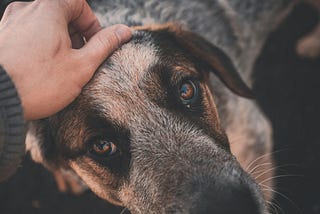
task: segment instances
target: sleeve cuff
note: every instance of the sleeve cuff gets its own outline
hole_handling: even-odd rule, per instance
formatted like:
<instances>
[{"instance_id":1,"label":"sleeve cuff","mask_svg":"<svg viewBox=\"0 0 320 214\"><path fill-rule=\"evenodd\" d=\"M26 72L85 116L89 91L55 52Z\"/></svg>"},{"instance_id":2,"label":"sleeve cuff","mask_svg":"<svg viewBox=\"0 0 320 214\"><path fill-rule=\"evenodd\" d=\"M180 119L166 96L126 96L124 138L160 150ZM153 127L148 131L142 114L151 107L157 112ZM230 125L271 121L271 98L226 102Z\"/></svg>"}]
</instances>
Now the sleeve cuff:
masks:
<instances>
[{"instance_id":1,"label":"sleeve cuff","mask_svg":"<svg viewBox=\"0 0 320 214\"><path fill-rule=\"evenodd\" d=\"M16 89L11 79L4 69L0 65L0 182L11 176L16 170L20 163L25 152L25 135L26 131L22 105Z\"/></svg>"}]
</instances>

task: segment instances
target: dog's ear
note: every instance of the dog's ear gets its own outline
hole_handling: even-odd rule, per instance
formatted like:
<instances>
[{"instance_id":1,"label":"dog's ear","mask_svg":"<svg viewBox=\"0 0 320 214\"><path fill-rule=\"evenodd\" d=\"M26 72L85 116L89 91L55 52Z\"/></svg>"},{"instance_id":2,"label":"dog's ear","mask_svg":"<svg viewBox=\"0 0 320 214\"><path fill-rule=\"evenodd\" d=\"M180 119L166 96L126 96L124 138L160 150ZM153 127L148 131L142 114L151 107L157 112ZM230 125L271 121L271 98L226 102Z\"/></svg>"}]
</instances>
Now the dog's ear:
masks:
<instances>
[{"instance_id":1,"label":"dog's ear","mask_svg":"<svg viewBox=\"0 0 320 214\"><path fill-rule=\"evenodd\" d=\"M190 31L184 30L180 25L173 23L165 23L167 24L158 25L142 26L134 27L135 30L143 30L160 31L164 30L173 33L176 39L176 42L180 44L181 47L186 49L196 60L206 66L210 71L214 72L227 87L234 93L247 98L254 98L254 95L252 91L244 82L241 78L235 67L230 59L223 51L206 40L200 36Z\"/></svg>"},{"instance_id":2,"label":"dog's ear","mask_svg":"<svg viewBox=\"0 0 320 214\"><path fill-rule=\"evenodd\" d=\"M177 38L177 42L181 44L181 46L186 48L197 60L203 63L208 67L210 71L214 72L227 87L233 92L238 95L248 98L254 98L254 95L251 89L244 83L229 57L221 50L203 38L196 34L189 31L181 30L174 30Z\"/></svg>"}]
</instances>

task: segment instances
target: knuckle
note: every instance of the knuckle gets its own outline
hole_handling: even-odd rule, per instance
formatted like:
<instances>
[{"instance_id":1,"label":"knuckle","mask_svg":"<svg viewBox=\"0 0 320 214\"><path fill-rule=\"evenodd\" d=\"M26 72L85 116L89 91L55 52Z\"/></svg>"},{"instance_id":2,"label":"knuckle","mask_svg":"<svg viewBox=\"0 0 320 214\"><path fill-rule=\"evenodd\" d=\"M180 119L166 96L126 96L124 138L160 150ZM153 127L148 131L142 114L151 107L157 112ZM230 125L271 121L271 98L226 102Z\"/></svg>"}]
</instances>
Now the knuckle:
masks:
<instances>
[{"instance_id":1,"label":"knuckle","mask_svg":"<svg viewBox=\"0 0 320 214\"><path fill-rule=\"evenodd\" d=\"M21 3L23 2L12 2L6 7L1 20L2 22L4 19L4 23L5 21L7 22L9 21L12 16L13 18L16 13L17 15L17 11L21 9ZM25 3L24 1L23 3Z\"/></svg>"},{"instance_id":2,"label":"knuckle","mask_svg":"<svg viewBox=\"0 0 320 214\"><path fill-rule=\"evenodd\" d=\"M110 31L112 32L109 32L108 36L102 37L104 36L99 35L98 38L99 43L104 47L104 48L113 50L117 48L119 45L119 39L115 32L114 31Z\"/></svg>"},{"instance_id":3,"label":"knuckle","mask_svg":"<svg viewBox=\"0 0 320 214\"><path fill-rule=\"evenodd\" d=\"M9 13L13 12L14 11L18 9L16 8L20 8L21 2L11 2L6 8L6 12Z\"/></svg>"},{"instance_id":4,"label":"knuckle","mask_svg":"<svg viewBox=\"0 0 320 214\"><path fill-rule=\"evenodd\" d=\"M21 2L13 2L9 3L9 5L7 7L7 9L13 9Z\"/></svg>"},{"instance_id":5,"label":"knuckle","mask_svg":"<svg viewBox=\"0 0 320 214\"><path fill-rule=\"evenodd\" d=\"M81 13L83 6L85 2L85 0L59 0L58 3L60 4L61 8L65 8L65 10L67 14L68 15L70 20L73 20L77 18Z\"/></svg>"},{"instance_id":6,"label":"knuckle","mask_svg":"<svg viewBox=\"0 0 320 214\"><path fill-rule=\"evenodd\" d=\"M17 2L14 2L10 3L8 6L7 4L6 11L7 13L11 12L15 6L13 5Z\"/></svg>"},{"instance_id":7,"label":"knuckle","mask_svg":"<svg viewBox=\"0 0 320 214\"><path fill-rule=\"evenodd\" d=\"M19 11L26 7L27 6L33 3L31 2L10 2L12 3L8 4L5 10L5 13L4 13L6 16L17 13L17 11Z\"/></svg>"}]
</instances>

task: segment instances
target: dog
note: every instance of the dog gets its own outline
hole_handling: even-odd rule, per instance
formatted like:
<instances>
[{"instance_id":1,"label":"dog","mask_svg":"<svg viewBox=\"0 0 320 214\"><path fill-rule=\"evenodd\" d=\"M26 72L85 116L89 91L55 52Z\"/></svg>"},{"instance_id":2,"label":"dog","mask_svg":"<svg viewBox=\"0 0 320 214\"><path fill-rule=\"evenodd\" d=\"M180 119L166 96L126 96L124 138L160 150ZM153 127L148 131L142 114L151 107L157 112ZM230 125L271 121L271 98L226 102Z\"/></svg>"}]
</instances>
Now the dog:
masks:
<instances>
[{"instance_id":1,"label":"dog","mask_svg":"<svg viewBox=\"0 0 320 214\"><path fill-rule=\"evenodd\" d=\"M103 26L122 22L133 27L134 33L132 40L121 47L102 64L81 94L72 104L52 117L30 123L26 143L33 159L41 163L55 174L59 181L62 191L66 189L65 180L75 192L80 192L81 188L73 183L75 176L78 184L82 185L82 181L100 197L116 205L124 206L134 213L268 213L268 205L272 199L274 166L272 155L272 130L270 124L253 99L254 95L248 86L252 84L251 73L254 62L267 36L287 14L296 2L291 0L273 0L265 1L241 0L158 1L150 0L142 1L138 0L132 1L119 0L109 1L98 0L89 2Z\"/></svg>"}]
</instances>

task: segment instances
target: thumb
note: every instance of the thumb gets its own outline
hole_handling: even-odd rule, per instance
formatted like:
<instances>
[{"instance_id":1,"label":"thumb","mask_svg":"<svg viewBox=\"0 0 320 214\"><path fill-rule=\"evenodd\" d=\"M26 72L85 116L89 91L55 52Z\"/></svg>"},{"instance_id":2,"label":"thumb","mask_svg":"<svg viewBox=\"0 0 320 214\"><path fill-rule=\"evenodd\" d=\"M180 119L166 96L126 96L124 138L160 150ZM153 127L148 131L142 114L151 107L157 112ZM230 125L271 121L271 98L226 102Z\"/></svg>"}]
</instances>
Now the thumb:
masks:
<instances>
[{"instance_id":1,"label":"thumb","mask_svg":"<svg viewBox=\"0 0 320 214\"><path fill-rule=\"evenodd\" d=\"M119 47L130 39L132 35L132 32L130 28L126 26L121 24L117 24L103 29L98 32L90 38L90 39L79 51L81 52L81 56L84 57L84 61L90 63L90 67L95 70L98 68L101 63Z\"/></svg>"}]
</instances>

